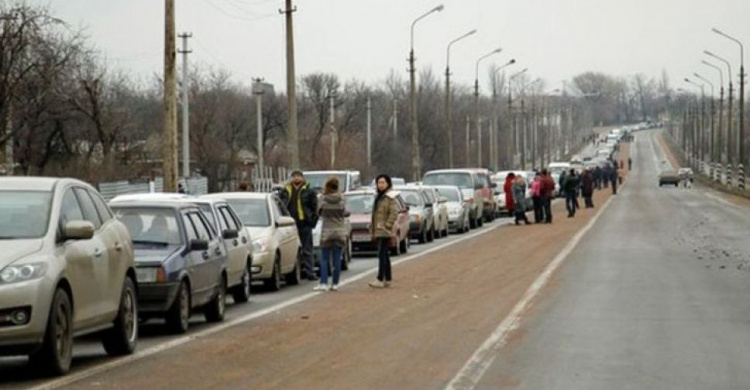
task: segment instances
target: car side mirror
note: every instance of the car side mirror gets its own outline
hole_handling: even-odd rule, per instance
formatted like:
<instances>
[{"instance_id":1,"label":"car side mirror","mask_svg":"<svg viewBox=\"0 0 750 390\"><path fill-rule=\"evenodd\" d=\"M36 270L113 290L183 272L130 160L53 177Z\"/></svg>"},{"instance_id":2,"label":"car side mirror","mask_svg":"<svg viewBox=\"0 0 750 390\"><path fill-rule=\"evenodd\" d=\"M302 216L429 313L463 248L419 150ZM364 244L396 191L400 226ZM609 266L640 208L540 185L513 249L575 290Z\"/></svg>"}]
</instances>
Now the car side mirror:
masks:
<instances>
[{"instance_id":1,"label":"car side mirror","mask_svg":"<svg viewBox=\"0 0 750 390\"><path fill-rule=\"evenodd\" d=\"M277 227L287 227L295 225L295 221L293 218L286 216L282 216L277 219L276 224Z\"/></svg>"},{"instance_id":2,"label":"car side mirror","mask_svg":"<svg viewBox=\"0 0 750 390\"><path fill-rule=\"evenodd\" d=\"M88 240L92 238L94 234L95 230L94 226L91 222L87 221L72 221L66 223L64 227L63 235L65 240Z\"/></svg>"},{"instance_id":3,"label":"car side mirror","mask_svg":"<svg viewBox=\"0 0 750 390\"><path fill-rule=\"evenodd\" d=\"M209 242L206 240L202 240L194 239L190 241L190 251L207 251L209 248Z\"/></svg>"},{"instance_id":4,"label":"car side mirror","mask_svg":"<svg viewBox=\"0 0 750 390\"><path fill-rule=\"evenodd\" d=\"M234 239L238 238L239 234L238 230L232 229L228 229L223 232L223 239Z\"/></svg>"}]
</instances>

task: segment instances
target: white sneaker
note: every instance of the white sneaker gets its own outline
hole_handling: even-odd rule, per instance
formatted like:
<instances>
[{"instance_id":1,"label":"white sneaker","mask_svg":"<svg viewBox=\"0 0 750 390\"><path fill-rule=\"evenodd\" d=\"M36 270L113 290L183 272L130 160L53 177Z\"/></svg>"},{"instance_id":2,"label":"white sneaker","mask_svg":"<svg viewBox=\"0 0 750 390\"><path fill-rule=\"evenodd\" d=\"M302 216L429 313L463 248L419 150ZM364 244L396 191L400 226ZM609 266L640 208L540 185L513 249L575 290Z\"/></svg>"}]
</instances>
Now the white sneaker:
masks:
<instances>
[{"instance_id":1,"label":"white sneaker","mask_svg":"<svg viewBox=\"0 0 750 390\"><path fill-rule=\"evenodd\" d=\"M330 286L330 291L338 291L338 285L334 284Z\"/></svg>"},{"instance_id":2,"label":"white sneaker","mask_svg":"<svg viewBox=\"0 0 750 390\"><path fill-rule=\"evenodd\" d=\"M324 284L319 284L312 290L317 291L326 291L328 290L328 286Z\"/></svg>"},{"instance_id":3,"label":"white sneaker","mask_svg":"<svg viewBox=\"0 0 750 390\"><path fill-rule=\"evenodd\" d=\"M378 280L376 280L369 283L369 286L373 288L384 288L385 286L385 285L382 281Z\"/></svg>"}]
</instances>

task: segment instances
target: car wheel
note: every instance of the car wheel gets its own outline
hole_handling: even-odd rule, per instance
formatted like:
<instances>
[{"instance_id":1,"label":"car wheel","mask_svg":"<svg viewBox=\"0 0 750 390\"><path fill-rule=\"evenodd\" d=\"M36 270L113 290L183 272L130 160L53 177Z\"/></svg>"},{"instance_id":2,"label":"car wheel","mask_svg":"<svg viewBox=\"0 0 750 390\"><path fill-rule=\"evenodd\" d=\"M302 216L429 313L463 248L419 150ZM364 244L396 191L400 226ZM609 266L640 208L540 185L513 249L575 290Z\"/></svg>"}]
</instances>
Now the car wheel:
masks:
<instances>
[{"instance_id":1,"label":"car wheel","mask_svg":"<svg viewBox=\"0 0 750 390\"><path fill-rule=\"evenodd\" d=\"M346 248L343 254L342 264L341 267L342 271L346 271L349 270L349 266L351 261L352 255L352 244L351 237L350 237L346 246Z\"/></svg>"},{"instance_id":2,"label":"car wheel","mask_svg":"<svg viewBox=\"0 0 750 390\"><path fill-rule=\"evenodd\" d=\"M299 252L295 261L294 269L289 273L285 275L285 280L288 285L299 285L301 278L301 274L300 259L301 255Z\"/></svg>"},{"instance_id":3,"label":"car wheel","mask_svg":"<svg viewBox=\"0 0 750 390\"><path fill-rule=\"evenodd\" d=\"M235 303L243 303L248 302L251 295L252 274L251 273L251 264L252 263L248 262L242 275L240 284L234 287L232 294Z\"/></svg>"},{"instance_id":4,"label":"car wheel","mask_svg":"<svg viewBox=\"0 0 750 390\"><path fill-rule=\"evenodd\" d=\"M180 285L177 295L165 318L167 328L173 333L185 333L189 326L189 320L191 313L191 300L189 284L187 281L183 280Z\"/></svg>"},{"instance_id":5,"label":"car wheel","mask_svg":"<svg viewBox=\"0 0 750 390\"><path fill-rule=\"evenodd\" d=\"M277 254L273 264L272 275L267 279L263 281L264 285L268 290L273 291L279 291L281 287L281 279L280 260L280 256Z\"/></svg>"},{"instance_id":6,"label":"car wheel","mask_svg":"<svg viewBox=\"0 0 750 390\"><path fill-rule=\"evenodd\" d=\"M470 215L469 218L469 227L470 229L474 229L477 228L477 223L476 218Z\"/></svg>"},{"instance_id":7,"label":"car wheel","mask_svg":"<svg viewBox=\"0 0 750 390\"><path fill-rule=\"evenodd\" d=\"M138 331L138 318L137 295L135 285L130 277L126 277L121 295L121 299L117 317L115 318L113 328L103 332L101 341L105 350L109 355L114 356L125 355L133 353L137 345Z\"/></svg>"},{"instance_id":8,"label":"car wheel","mask_svg":"<svg viewBox=\"0 0 750 390\"><path fill-rule=\"evenodd\" d=\"M72 314L73 312L69 296L65 290L58 288L55 292L50 310L43 342L41 349L30 357L32 365L40 367L46 372L52 375L63 375L69 371L72 359L73 335L73 323Z\"/></svg>"},{"instance_id":9,"label":"car wheel","mask_svg":"<svg viewBox=\"0 0 750 390\"><path fill-rule=\"evenodd\" d=\"M435 230L434 226L432 226L428 234L427 239L428 242L433 242L435 238Z\"/></svg>"},{"instance_id":10,"label":"car wheel","mask_svg":"<svg viewBox=\"0 0 750 390\"><path fill-rule=\"evenodd\" d=\"M427 242L427 232L425 228L423 227L419 237L417 241L421 244L423 244Z\"/></svg>"},{"instance_id":11,"label":"car wheel","mask_svg":"<svg viewBox=\"0 0 750 390\"><path fill-rule=\"evenodd\" d=\"M226 301L226 288L227 282L225 276L222 276L215 295L213 299L205 306L204 315L208 322L219 322L223 321L225 317Z\"/></svg>"},{"instance_id":12,"label":"car wheel","mask_svg":"<svg viewBox=\"0 0 750 390\"><path fill-rule=\"evenodd\" d=\"M477 219L476 223L474 224L478 227L482 227L483 225L483 217L480 215Z\"/></svg>"}]
</instances>

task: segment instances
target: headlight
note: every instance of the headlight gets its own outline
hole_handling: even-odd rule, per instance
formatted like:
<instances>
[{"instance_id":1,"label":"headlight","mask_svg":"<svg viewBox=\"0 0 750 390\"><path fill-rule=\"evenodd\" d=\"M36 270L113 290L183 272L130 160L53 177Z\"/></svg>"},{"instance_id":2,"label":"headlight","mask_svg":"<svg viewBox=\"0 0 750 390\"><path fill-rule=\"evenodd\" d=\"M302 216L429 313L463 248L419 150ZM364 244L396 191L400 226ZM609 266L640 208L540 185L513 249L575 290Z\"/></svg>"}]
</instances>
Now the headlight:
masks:
<instances>
[{"instance_id":1,"label":"headlight","mask_svg":"<svg viewBox=\"0 0 750 390\"><path fill-rule=\"evenodd\" d=\"M265 238L261 238L259 239L254 239L253 242L252 249L253 247L253 252L254 254L258 253L262 253L267 251L268 246L267 242Z\"/></svg>"},{"instance_id":2,"label":"headlight","mask_svg":"<svg viewBox=\"0 0 750 390\"><path fill-rule=\"evenodd\" d=\"M31 264L9 265L0 272L0 283L5 284L9 284L18 282L22 282L43 277L48 266L44 263L33 263Z\"/></svg>"},{"instance_id":3,"label":"headlight","mask_svg":"<svg viewBox=\"0 0 750 390\"><path fill-rule=\"evenodd\" d=\"M166 277L163 268L159 267L145 267L141 268L136 268L136 272L137 282L142 283L149 283L166 282Z\"/></svg>"}]
</instances>

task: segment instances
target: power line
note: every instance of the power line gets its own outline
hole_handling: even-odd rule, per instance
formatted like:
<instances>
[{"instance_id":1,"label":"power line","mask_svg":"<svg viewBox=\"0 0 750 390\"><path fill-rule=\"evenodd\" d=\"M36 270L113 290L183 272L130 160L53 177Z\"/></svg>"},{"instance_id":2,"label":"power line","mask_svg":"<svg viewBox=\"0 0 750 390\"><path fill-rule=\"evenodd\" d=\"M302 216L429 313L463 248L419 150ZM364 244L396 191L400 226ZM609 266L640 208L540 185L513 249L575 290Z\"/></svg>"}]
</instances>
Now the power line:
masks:
<instances>
[{"instance_id":1,"label":"power line","mask_svg":"<svg viewBox=\"0 0 750 390\"><path fill-rule=\"evenodd\" d=\"M213 8L218 12L230 18L250 22L252 22L268 18L276 14L267 14L249 18L232 14L221 8L216 5L209 0L205 0L203 1Z\"/></svg>"}]
</instances>

